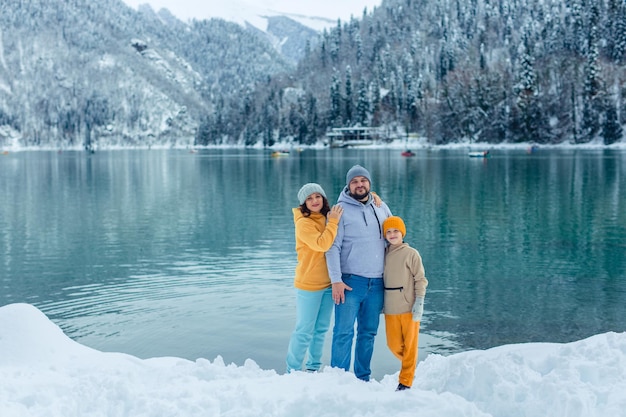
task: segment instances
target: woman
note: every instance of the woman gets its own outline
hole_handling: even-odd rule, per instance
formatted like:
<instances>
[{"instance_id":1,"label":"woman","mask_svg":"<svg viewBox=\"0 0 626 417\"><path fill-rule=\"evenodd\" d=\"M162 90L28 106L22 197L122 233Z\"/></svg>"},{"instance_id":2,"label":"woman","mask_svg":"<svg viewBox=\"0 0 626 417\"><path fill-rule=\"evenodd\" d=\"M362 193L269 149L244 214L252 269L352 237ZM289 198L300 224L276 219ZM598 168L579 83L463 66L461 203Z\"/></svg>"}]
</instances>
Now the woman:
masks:
<instances>
[{"instance_id":1,"label":"woman","mask_svg":"<svg viewBox=\"0 0 626 417\"><path fill-rule=\"evenodd\" d=\"M296 266L294 284L296 288L296 325L289 344L287 358L287 372L302 370L302 364L308 350L308 357L305 368L307 371L314 372L320 369L325 336L329 328L333 306L331 285L326 264L325 253L331 246L336 236L339 222L343 211L338 204L330 208L325 192L318 183L306 183L298 192L299 207L293 209L295 229L296 250L298 262Z\"/></svg>"}]
</instances>

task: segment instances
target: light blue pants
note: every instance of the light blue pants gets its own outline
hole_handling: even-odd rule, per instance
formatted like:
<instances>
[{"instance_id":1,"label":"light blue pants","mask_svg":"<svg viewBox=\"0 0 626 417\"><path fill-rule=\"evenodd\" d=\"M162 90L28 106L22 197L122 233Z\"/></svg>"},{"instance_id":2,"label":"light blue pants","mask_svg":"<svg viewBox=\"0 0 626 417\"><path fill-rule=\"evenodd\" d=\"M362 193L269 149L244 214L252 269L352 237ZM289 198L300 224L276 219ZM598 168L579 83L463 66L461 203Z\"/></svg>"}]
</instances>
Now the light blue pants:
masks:
<instances>
[{"instance_id":1,"label":"light blue pants","mask_svg":"<svg viewBox=\"0 0 626 417\"><path fill-rule=\"evenodd\" d=\"M370 363L373 353L375 337L378 331L380 316L382 312L384 299L384 287L382 278L369 278L344 273L341 280L353 290L345 292L345 302L335 306L335 322L333 333L331 359L331 366L341 368L347 371L350 369L355 320L357 324L357 334L355 348L354 372L356 377L365 381L369 381L371 373Z\"/></svg>"},{"instance_id":2,"label":"light blue pants","mask_svg":"<svg viewBox=\"0 0 626 417\"><path fill-rule=\"evenodd\" d=\"M296 370L302 370L302 364L308 349L308 358L306 364L306 370L316 371L320 369L325 337L330 325L331 315L333 310L332 289L328 288L320 291L309 291L296 289L296 325L289 344L287 358L287 373Z\"/></svg>"}]
</instances>

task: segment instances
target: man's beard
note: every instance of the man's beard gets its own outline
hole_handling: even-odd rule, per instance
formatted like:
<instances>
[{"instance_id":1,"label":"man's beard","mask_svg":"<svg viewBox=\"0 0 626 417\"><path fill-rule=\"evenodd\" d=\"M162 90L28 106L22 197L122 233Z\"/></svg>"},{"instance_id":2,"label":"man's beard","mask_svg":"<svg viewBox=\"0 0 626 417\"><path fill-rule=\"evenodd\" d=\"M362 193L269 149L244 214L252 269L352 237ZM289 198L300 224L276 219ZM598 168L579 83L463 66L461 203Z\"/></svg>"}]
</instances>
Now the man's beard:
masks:
<instances>
[{"instance_id":1,"label":"man's beard","mask_svg":"<svg viewBox=\"0 0 626 417\"><path fill-rule=\"evenodd\" d=\"M355 199L359 201L364 200L369 195L369 191L367 190L360 193L350 193L351 196Z\"/></svg>"}]
</instances>

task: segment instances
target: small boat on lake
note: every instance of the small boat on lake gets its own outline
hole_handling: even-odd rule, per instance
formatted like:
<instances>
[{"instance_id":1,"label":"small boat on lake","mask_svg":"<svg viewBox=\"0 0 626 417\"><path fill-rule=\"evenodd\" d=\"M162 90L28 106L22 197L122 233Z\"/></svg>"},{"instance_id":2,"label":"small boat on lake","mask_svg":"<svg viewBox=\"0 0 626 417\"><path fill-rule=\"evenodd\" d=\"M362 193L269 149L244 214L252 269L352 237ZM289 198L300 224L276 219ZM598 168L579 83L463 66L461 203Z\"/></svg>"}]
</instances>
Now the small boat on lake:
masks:
<instances>
[{"instance_id":1,"label":"small boat on lake","mask_svg":"<svg viewBox=\"0 0 626 417\"><path fill-rule=\"evenodd\" d=\"M489 151L487 150L485 151L470 151L468 154L469 157L480 158L485 158L489 156Z\"/></svg>"},{"instance_id":2,"label":"small boat on lake","mask_svg":"<svg viewBox=\"0 0 626 417\"><path fill-rule=\"evenodd\" d=\"M280 151L276 151L272 152L271 156L275 158L284 157L289 156L289 151L285 150L278 150Z\"/></svg>"},{"instance_id":3,"label":"small boat on lake","mask_svg":"<svg viewBox=\"0 0 626 417\"><path fill-rule=\"evenodd\" d=\"M402 156L407 157L411 157L417 155L414 152L408 149L401 153Z\"/></svg>"}]
</instances>

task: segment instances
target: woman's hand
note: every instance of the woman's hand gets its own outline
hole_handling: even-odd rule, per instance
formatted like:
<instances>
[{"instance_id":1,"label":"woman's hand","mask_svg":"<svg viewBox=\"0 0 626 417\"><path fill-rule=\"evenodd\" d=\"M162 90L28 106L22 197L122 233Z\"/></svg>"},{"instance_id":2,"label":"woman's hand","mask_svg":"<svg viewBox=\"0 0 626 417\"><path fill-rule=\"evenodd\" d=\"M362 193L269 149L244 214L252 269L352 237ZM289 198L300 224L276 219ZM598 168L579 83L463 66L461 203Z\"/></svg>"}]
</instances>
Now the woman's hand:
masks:
<instances>
[{"instance_id":1,"label":"woman's hand","mask_svg":"<svg viewBox=\"0 0 626 417\"><path fill-rule=\"evenodd\" d=\"M335 219L339 220L341 217L343 212L343 208L339 205L334 205L330 210L326 217L329 219Z\"/></svg>"},{"instance_id":2,"label":"woman's hand","mask_svg":"<svg viewBox=\"0 0 626 417\"><path fill-rule=\"evenodd\" d=\"M371 194L373 198L373 202L376 207L381 207L383 201L382 200L375 192L371 192Z\"/></svg>"}]
</instances>

